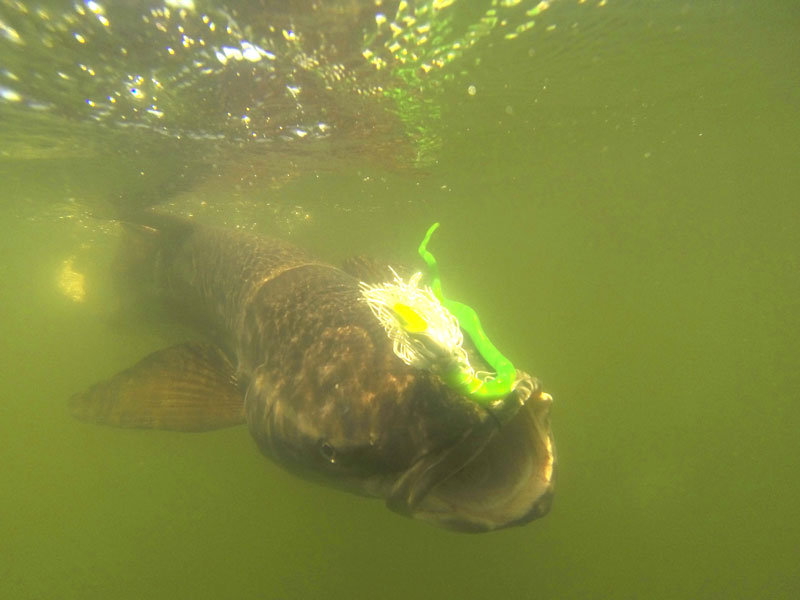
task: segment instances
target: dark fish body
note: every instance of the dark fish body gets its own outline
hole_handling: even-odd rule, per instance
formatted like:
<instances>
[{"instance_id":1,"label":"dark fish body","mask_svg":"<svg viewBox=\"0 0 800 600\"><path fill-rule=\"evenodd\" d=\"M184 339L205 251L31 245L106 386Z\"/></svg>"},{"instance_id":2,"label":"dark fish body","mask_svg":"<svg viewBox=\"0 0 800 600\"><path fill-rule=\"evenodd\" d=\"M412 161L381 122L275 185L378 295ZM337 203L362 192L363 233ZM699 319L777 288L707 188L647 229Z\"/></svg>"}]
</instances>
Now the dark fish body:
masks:
<instances>
[{"instance_id":1,"label":"dark fish body","mask_svg":"<svg viewBox=\"0 0 800 600\"><path fill-rule=\"evenodd\" d=\"M149 214L125 225L128 241L118 261L128 288L150 293L187 318L214 343L190 343L159 351L130 369L72 398L73 413L84 420L126 427L154 427L179 430L205 430L246 422L261 451L295 473L355 492L384 498L392 510L463 531L483 531L522 523L547 513L552 497L554 457L549 422L550 399L531 378L519 372L531 385L519 387L519 407L512 416L500 419L479 404L457 393L431 372L408 366L394 354L388 335L362 297L358 282L375 276L363 269L346 271L324 263L288 243L243 232L210 228L174 218ZM392 278L388 267L379 277Z\"/></svg>"}]
</instances>

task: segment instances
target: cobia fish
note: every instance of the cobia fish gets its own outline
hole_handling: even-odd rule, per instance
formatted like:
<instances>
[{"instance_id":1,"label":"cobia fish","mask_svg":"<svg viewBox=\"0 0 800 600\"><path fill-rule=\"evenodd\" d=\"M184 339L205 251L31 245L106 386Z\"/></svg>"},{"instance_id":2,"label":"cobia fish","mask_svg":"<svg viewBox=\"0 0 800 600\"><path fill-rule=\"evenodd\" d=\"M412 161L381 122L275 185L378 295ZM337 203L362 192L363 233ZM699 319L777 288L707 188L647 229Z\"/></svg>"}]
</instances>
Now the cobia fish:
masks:
<instances>
[{"instance_id":1,"label":"cobia fish","mask_svg":"<svg viewBox=\"0 0 800 600\"><path fill-rule=\"evenodd\" d=\"M481 532L522 524L548 513L552 500L555 459L549 419L552 399L529 374L513 369L507 394L479 402L444 370L428 367L403 355L397 335L391 336L375 299L392 279L404 283L392 270L361 260L351 260L342 269L325 263L287 242L203 225L149 211L123 224L124 238L115 269L131 290L150 295L187 318L208 341L189 342L155 352L136 365L70 398L71 411L80 420L120 427L204 431L246 423L261 452L293 473L361 494L382 498L393 511L455 530ZM423 310L392 299L389 310L425 355L435 344ZM467 339L457 349L463 360L482 367L486 364ZM419 275L403 285L437 304L430 293L416 287ZM472 376L473 387L490 387L492 376ZM456 318L445 316L460 339Z\"/></svg>"}]
</instances>

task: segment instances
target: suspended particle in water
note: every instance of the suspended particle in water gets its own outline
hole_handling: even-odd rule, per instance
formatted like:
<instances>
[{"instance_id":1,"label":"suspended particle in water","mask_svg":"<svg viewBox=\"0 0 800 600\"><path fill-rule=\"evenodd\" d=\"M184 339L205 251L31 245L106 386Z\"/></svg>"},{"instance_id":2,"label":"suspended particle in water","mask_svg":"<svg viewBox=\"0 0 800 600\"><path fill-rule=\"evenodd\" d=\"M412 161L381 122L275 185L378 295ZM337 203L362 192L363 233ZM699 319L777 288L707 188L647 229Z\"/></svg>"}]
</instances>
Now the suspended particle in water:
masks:
<instances>
[{"instance_id":1,"label":"suspended particle in water","mask_svg":"<svg viewBox=\"0 0 800 600\"><path fill-rule=\"evenodd\" d=\"M469 85L467 89L467 93L471 96L475 96L477 92L477 89L475 85Z\"/></svg>"},{"instance_id":2,"label":"suspended particle in water","mask_svg":"<svg viewBox=\"0 0 800 600\"><path fill-rule=\"evenodd\" d=\"M9 88L4 87L0 86L0 99L5 100L11 102L17 102L21 101L22 97L15 91Z\"/></svg>"}]
</instances>

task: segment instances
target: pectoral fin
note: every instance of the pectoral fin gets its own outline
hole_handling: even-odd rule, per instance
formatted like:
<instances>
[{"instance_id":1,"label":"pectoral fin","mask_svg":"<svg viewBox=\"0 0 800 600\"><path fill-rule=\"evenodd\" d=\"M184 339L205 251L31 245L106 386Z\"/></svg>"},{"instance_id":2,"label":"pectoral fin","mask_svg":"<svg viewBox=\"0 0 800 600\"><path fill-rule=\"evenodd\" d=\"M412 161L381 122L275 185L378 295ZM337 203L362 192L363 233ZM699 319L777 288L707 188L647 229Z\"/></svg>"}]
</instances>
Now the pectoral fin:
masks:
<instances>
[{"instance_id":1,"label":"pectoral fin","mask_svg":"<svg viewBox=\"0 0 800 600\"><path fill-rule=\"evenodd\" d=\"M204 431L239 425L245 423L243 395L236 382L234 367L222 351L213 345L200 343L187 343L155 352L132 367L72 397L69 402L72 415L83 421L127 428L146 428L183 431Z\"/></svg>"}]
</instances>

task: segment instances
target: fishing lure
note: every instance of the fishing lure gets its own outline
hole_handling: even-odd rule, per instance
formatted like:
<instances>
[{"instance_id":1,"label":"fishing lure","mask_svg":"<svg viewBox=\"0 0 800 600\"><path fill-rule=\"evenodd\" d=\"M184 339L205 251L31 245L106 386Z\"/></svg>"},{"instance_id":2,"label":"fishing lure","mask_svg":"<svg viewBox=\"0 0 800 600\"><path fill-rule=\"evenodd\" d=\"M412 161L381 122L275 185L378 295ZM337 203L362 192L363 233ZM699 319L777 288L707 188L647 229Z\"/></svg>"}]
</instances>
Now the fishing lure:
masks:
<instances>
[{"instance_id":1,"label":"fishing lure","mask_svg":"<svg viewBox=\"0 0 800 600\"><path fill-rule=\"evenodd\" d=\"M362 282L361 291L371 310L384 327L393 343L394 353L408 365L436 373L452 388L483 405L491 405L509 395L514 388L516 373L514 366L492 343L486 335L474 309L462 303L444 297L437 260L426 247L440 223L433 223L417 250L427 267L427 275L430 285L419 287L424 273L418 272L405 281L394 271L394 281L372 286ZM463 345L464 340L462 331L466 333L485 362L494 369L493 373L475 370L470 363L468 354Z\"/></svg>"}]
</instances>

